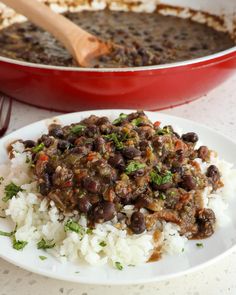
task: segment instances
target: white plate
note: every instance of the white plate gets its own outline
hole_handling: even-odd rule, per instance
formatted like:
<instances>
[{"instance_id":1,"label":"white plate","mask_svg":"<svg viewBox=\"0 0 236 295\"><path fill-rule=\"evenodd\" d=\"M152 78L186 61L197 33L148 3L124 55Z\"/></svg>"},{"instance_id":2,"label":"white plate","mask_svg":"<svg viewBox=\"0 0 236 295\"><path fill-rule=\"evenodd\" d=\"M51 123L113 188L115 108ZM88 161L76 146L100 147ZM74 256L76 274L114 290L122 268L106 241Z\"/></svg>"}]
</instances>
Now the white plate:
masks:
<instances>
[{"instance_id":1,"label":"white plate","mask_svg":"<svg viewBox=\"0 0 236 295\"><path fill-rule=\"evenodd\" d=\"M68 281L92 284L107 284L111 285L120 284L136 284L167 279L188 273L207 265L213 262L231 252L236 243L236 197L231 202L229 208L229 215L232 221L225 227L217 230L213 236L208 239L204 240L204 247L200 249L196 247L196 241L189 241L189 251L180 255L166 257L159 261L154 263L150 263L137 267L128 267L121 271L113 269L109 266L93 267L86 265L77 265L70 263L62 264L48 254L46 254L49 258L43 261L39 260L39 255L45 255L45 252L29 246L22 251L17 251L13 249L9 238L0 236L0 256L6 260L29 271L50 277ZM164 124L170 124L182 128L183 132L194 131L199 135L201 142L218 152L220 157L232 163L236 164L236 144L225 137L203 126L188 120L167 115L161 113L147 112L146 113L152 121L160 121ZM0 140L0 161L3 162L7 157L5 146L16 139L35 139L47 131L47 127L52 121L52 119L37 122L12 133L4 138ZM113 118L123 112L132 112L129 110L100 110L98 111L92 111L68 114L57 117L60 123L67 124L80 121L81 119L93 114L100 116L107 116ZM0 218L0 229L6 231L11 229L9 221Z\"/></svg>"}]
</instances>

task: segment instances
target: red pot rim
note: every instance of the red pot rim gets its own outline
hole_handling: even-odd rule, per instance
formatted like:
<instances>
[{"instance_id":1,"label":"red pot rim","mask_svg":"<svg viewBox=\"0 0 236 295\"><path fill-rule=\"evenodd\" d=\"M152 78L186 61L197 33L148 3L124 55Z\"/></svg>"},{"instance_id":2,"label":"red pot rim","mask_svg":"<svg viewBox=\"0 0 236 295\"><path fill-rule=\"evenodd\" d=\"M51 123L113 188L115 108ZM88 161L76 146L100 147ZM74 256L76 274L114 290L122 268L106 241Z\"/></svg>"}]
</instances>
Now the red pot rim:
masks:
<instances>
[{"instance_id":1,"label":"red pot rim","mask_svg":"<svg viewBox=\"0 0 236 295\"><path fill-rule=\"evenodd\" d=\"M116 68L90 68L70 67L58 66L39 64L27 62L22 61L0 56L0 62L4 62L25 67L32 68L51 70L64 71L83 72L104 73L112 73L141 72L146 71L159 70L184 67L187 66L203 64L212 60L222 59L222 57L227 56L231 54L236 53L236 46L228 49L217 53L205 56L198 58L182 61L165 64L159 65L148 66L138 67Z\"/></svg>"}]
</instances>

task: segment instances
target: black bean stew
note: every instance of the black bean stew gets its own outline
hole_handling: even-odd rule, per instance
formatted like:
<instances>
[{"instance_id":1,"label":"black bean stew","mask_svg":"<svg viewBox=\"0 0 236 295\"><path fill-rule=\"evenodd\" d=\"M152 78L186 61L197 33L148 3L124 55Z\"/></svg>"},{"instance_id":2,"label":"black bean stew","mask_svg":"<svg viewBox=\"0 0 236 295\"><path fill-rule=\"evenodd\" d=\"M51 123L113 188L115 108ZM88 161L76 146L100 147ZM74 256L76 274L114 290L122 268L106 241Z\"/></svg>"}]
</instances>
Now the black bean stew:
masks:
<instances>
[{"instance_id":1,"label":"black bean stew","mask_svg":"<svg viewBox=\"0 0 236 295\"><path fill-rule=\"evenodd\" d=\"M125 48L114 49L110 55L101 57L94 65L94 67L125 67L155 65L169 63L191 59L209 55L233 47L235 44L228 33L216 31L205 24L201 24L190 20L172 16L164 16L156 12L151 13L120 12L106 10L102 11L86 11L74 13L68 12L64 15L86 30L106 41L111 41ZM7 57L30 62L37 63L60 66L76 66L72 58L64 48L49 34L37 28L29 22L24 22L11 25L0 32L0 55Z\"/></svg>"},{"instance_id":2,"label":"black bean stew","mask_svg":"<svg viewBox=\"0 0 236 295\"><path fill-rule=\"evenodd\" d=\"M220 178L220 172L216 166L210 164L205 175L202 173L199 165L195 159L200 158L208 163L210 156L210 151L205 145L197 149L195 147L198 137L194 132L188 133L181 136L175 132L172 126L160 127L160 122L152 123L143 111L127 114L122 114L112 122L106 117L98 117L93 115L77 123L63 127L56 124L50 125L48 134L42 135L37 142L29 140L24 141L25 149L32 152L32 170L38 182L39 190L43 198L54 201L57 207L62 213L71 212L76 215L84 214L87 218L88 226L92 227L97 223L103 223L115 219L124 222L133 234L139 234L154 229L158 221L172 222L180 226L180 235L186 235L190 239L196 239L209 237L214 233L215 215L211 209L207 209L203 207L202 191L209 185L214 191L223 185ZM123 208L127 205L135 205L131 217L124 214Z\"/></svg>"}]
</instances>

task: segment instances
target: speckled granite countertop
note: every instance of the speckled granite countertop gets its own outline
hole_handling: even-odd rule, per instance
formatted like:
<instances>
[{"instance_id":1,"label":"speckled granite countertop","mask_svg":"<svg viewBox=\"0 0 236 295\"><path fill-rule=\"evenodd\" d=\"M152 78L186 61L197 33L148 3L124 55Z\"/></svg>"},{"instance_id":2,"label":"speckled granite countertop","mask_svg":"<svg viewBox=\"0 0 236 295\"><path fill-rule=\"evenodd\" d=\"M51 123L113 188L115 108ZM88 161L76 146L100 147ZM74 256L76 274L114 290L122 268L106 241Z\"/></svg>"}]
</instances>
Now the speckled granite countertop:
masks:
<instances>
[{"instance_id":1,"label":"speckled granite countertop","mask_svg":"<svg viewBox=\"0 0 236 295\"><path fill-rule=\"evenodd\" d=\"M59 281L42 277L25 271L6 262L0 259L0 295L25 295L32 294L36 295L47 294L54 295L58 294L77 295L107 295L112 293L114 295L138 295L145 294L172 295L181 294L193 295L206 294L210 295L227 294L236 295L236 251L219 262L203 270L168 281L144 285L126 286L122 287L100 286L91 286ZM183 117L202 123L230 137L236 141L236 75L225 83L200 100L193 103L172 109L166 110L165 113ZM14 102L13 107L13 112L9 132L38 120L56 115L57 113L39 109Z\"/></svg>"}]
</instances>

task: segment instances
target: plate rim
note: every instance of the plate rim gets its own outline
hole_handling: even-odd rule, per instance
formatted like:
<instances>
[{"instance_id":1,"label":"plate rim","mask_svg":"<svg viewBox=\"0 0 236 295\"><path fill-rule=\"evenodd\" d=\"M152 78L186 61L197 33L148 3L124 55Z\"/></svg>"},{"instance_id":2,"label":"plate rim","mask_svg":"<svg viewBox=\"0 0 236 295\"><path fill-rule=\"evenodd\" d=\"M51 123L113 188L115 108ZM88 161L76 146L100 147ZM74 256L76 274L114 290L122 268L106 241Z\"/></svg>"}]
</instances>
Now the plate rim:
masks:
<instances>
[{"instance_id":1,"label":"plate rim","mask_svg":"<svg viewBox=\"0 0 236 295\"><path fill-rule=\"evenodd\" d=\"M45 276L54 279L82 284L97 285L103 286L114 285L112 286L126 285L145 284L155 282L159 282L176 278L187 275L210 266L217 262L221 260L225 257L231 254L236 248L236 243L228 249L222 253L206 261L195 266L193 266L185 270L179 271L175 273L158 276L142 279L138 279L138 282L131 279L123 281L110 280L105 283L100 281L96 278L92 281L83 277L78 276L76 279L73 275L69 278L63 278L63 275L52 270L40 269L32 267L23 263L17 263L9 257L4 255L0 252L0 257L6 261L27 271L29 271L38 275ZM134 112L137 110L129 109L102 109L97 110L92 110L76 112L73 112L65 114L60 114L28 124L6 135L0 139L0 144L3 144L16 134L23 131L30 127L40 124L50 122L51 120L68 118L71 116L91 115L93 113L99 115L103 114L109 116L109 112ZM171 119L176 120L180 120L184 123L191 123L197 127L195 128L200 127L216 135L224 138L229 141L236 146L236 142L229 137L216 130L196 121L194 121L178 116L166 114L166 112L144 111L147 115L152 114L164 116L167 120Z\"/></svg>"}]
</instances>

